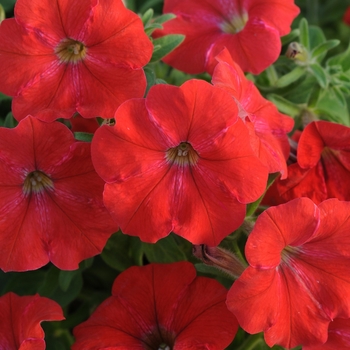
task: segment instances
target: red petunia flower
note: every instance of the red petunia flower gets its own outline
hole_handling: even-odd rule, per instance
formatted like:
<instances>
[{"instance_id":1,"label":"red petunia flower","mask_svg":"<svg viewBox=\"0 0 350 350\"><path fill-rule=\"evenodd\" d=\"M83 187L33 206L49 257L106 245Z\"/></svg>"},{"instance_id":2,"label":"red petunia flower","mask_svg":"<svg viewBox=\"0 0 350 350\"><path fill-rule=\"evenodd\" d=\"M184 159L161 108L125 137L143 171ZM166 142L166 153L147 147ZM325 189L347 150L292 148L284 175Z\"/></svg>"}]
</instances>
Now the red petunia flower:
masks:
<instances>
[{"instance_id":1,"label":"red petunia flower","mask_svg":"<svg viewBox=\"0 0 350 350\"><path fill-rule=\"evenodd\" d=\"M227 290L215 280L205 277L197 277L193 265L187 262L180 262L169 264L152 264L141 267L132 267L120 274L113 283L112 296L103 302L94 312L87 321L77 326L73 332L77 342L72 346L72 350L118 349L159 349L188 350L203 349L214 350L226 348L233 339L237 331L238 325L236 319L226 308L225 301Z\"/></svg>"},{"instance_id":2,"label":"red petunia flower","mask_svg":"<svg viewBox=\"0 0 350 350\"><path fill-rule=\"evenodd\" d=\"M191 80L179 87L164 85L156 85L151 88L146 99L133 99L126 102L118 109L115 116L117 121L114 127L104 126L97 130L92 141L92 159L97 172L106 182L104 193L104 202L124 233L140 237L144 242L155 242L172 231L196 244L218 245L221 240L242 224L245 216L246 203L256 201L265 190L267 178L267 169L254 154L250 146L248 132L243 123L237 116L237 108L235 102L226 92L203 81Z\"/></svg>"},{"instance_id":3,"label":"red petunia flower","mask_svg":"<svg viewBox=\"0 0 350 350\"><path fill-rule=\"evenodd\" d=\"M11 292L0 297L0 349L7 350L45 350L44 332L39 324L43 321L59 321L64 319L63 313L61 307L54 301L38 295L32 296L19 296Z\"/></svg>"},{"instance_id":4,"label":"red petunia flower","mask_svg":"<svg viewBox=\"0 0 350 350\"><path fill-rule=\"evenodd\" d=\"M184 34L186 37L183 43L171 53L165 57L164 61L170 65L187 73L196 74L206 71L211 73L216 65L215 58L226 46L234 60L244 70L255 74L259 74L277 59L281 50L281 44L280 37L289 33L292 21L299 14L299 8L293 4L295 0L203 0L165 0L163 12L176 14L176 18L164 24L164 30L155 32L155 37L170 34Z\"/></svg>"},{"instance_id":5,"label":"red petunia flower","mask_svg":"<svg viewBox=\"0 0 350 350\"><path fill-rule=\"evenodd\" d=\"M325 121L318 121L308 124L300 136L297 151L297 162L288 166L288 178L282 181L278 180L275 186L282 200L285 201L300 197L309 197L317 204L329 198L337 198L340 200L350 200L350 128L339 124Z\"/></svg>"},{"instance_id":6,"label":"red petunia flower","mask_svg":"<svg viewBox=\"0 0 350 350\"><path fill-rule=\"evenodd\" d=\"M215 68L212 79L213 84L228 91L234 98L239 108L239 116L244 121L246 126L250 130L251 144L257 155L262 162L267 165L270 173L281 172L282 179L287 177L287 166L286 159L288 158L290 149L287 134L292 130L294 123L293 119L279 112L273 103L263 98L258 90L253 83L246 78L242 70L232 59L228 51L225 48L216 58L219 62Z\"/></svg>"},{"instance_id":7,"label":"red petunia flower","mask_svg":"<svg viewBox=\"0 0 350 350\"><path fill-rule=\"evenodd\" d=\"M48 121L59 118L71 118L76 111L86 118L96 117L111 118L119 104L130 98L143 96L146 86L146 80L142 68L150 59L153 47L149 39L144 32L142 22L138 16L126 8L120 0L58 0L53 3L49 0L17 0L15 7L15 18L4 20L0 27L0 64L2 71L0 78L0 91L13 97L13 114L17 120L21 120L29 114L33 114L40 119Z\"/></svg>"},{"instance_id":8,"label":"red petunia flower","mask_svg":"<svg viewBox=\"0 0 350 350\"><path fill-rule=\"evenodd\" d=\"M300 344L305 345L323 344L327 339L328 324L335 318L349 318L350 311L350 202L342 202L332 198L323 202L317 207L309 198L300 198L279 206L269 208L259 216L254 228L247 241L245 252L250 265L234 283L228 294L227 305L237 318L240 325L249 333L265 332L266 343L270 346L278 344L287 348L292 348Z\"/></svg>"},{"instance_id":9,"label":"red petunia flower","mask_svg":"<svg viewBox=\"0 0 350 350\"><path fill-rule=\"evenodd\" d=\"M350 319L343 319L337 318L332 321L329 325L328 334L328 338L325 344L321 345L320 344L308 346L304 346L302 350L346 350L350 349Z\"/></svg>"},{"instance_id":10,"label":"red petunia flower","mask_svg":"<svg viewBox=\"0 0 350 350\"><path fill-rule=\"evenodd\" d=\"M96 173L91 162L90 143L76 142L69 128L58 122L48 124L28 115L15 129L0 128L0 268L4 270L25 271L39 268L50 261L59 268L69 270L76 269L82 260L100 253L109 237L117 228L104 206L102 198L103 182Z\"/></svg>"}]
</instances>

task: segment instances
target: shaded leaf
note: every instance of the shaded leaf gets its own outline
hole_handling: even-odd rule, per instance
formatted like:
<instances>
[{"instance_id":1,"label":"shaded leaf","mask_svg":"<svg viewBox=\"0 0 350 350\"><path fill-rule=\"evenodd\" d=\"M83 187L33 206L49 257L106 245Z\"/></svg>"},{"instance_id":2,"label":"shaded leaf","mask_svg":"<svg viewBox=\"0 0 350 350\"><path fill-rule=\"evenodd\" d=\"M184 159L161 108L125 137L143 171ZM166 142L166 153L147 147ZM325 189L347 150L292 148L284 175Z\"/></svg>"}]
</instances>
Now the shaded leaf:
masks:
<instances>
[{"instance_id":1,"label":"shaded leaf","mask_svg":"<svg viewBox=\"0 0 350 350\"><path fill-rule=\"evenodd\" d=\"M156 244L143 243L143 250L149 262L169 263L171 262L187 260L186 256L182 249L180 249L173 235L172 234L162 239L155 243Z\"/></svg>"},{"instance_id":2,"label":"shaded leaf","mask_svg":"<svg viewBox=\"0 0 350 350\"><path fill-rule=\"evenodd\" d=\"M292 117L295 117L299 115L301 110L300 107L293 103L278 95L273 94L269 94L267 97L270 101L274 103L281 112L288 115Z\"/></svg>"},{"instance_id":3,"label":"shaded leaf","mask_svg":"<svg viewBox=\"0 0 350 350\"><path fill-rule=\"evenodd\" d=\"M312 73L317 80L319 84L322 88L326 88L328 85L328 79L325 70L317 63L311 63L309 67L310 72Z\"/></svg>"}]
</instances>

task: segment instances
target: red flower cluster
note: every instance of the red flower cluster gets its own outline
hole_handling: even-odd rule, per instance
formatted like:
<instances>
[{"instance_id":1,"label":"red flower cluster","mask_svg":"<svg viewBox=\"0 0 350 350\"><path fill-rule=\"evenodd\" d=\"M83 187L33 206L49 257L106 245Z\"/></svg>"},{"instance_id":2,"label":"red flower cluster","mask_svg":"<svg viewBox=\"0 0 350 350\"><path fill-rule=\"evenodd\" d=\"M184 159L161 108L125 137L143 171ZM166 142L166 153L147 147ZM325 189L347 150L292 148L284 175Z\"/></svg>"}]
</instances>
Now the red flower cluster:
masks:
<instances>
[{"instance_id":1,"label":"red flower cluster","mask_svg":"<svg viewBox=\"0 0 350 350\"><path fill-rule=\"evenodd\" d=\"M104 126L96 131L92 144L92 159L97 172L107 182L104 192L104 202L124 233L138 236L145 242L155 242L173 231L195 244L218 245L221 240L242 224L245 214L246 204L257 200L265 190L267 179L267 169L256 156L251 147L248 131L243 122L238 116L237 107L231 96L221 89L199 80L190 80L180 87L157 85L151 88L146 99L133 99L124 103L116 112L116 125L112 127Z\"/></svg>"},{"instance_id":2,"label":"red flower cluster","mask_svg":"<svg viewBox=\"0 0 350 350\"><path fill-rule=\"evenodd\" d=\"M287 134L292 130L294 123L293 119L278 112L276 106L262 97L259 91L252 82L247 79L241 69L232 59L228 51L225 48L216 58L219 62L215 68L212 79L213 84L224 89L230 93L237 103L239 111L239 116L244 122L249 131L252 147L259 159L268 167L269 173L281 172L281 179L287 178L287 165L286 160L289 155L289 144Z\"/></svg>"},{"instance_id":3,"label":"red flower cluster","mask_svg":"<svg viewBox=\"0 0 350 350\"><path fill-rule=\"evenodd\" d=\"M195 249L204 262L230 272L230 261L234 261L238 277L229 292L215 280L196 276L194 265L188 262L135 266L121 273L114 282L111 297L104 301L87 320L73 329L77 340L72 349L204 349L221 350L228 346L237 332L238 324L249 333L263 332L268 346L276 344L289 348L302 344L304 350L350 348L350 128L325 121L311 122L298 138L297 163L286 164L290 149L287 134L293 127L293 120L276 109L244 75L244 70L258 74L276 60L281 50L281 36L289 33L291 23L300 11L291 0L164 0L164 12L178 16L153 33L156 38L171 34L185 34L185 41L163 61L187 73L209 72L213 83L192 79L178 87L165 84L153 85L144 99L146 80L143 68L151 58L153 46L146 34L140 17L127 9L121 0L31 0L17 0L14 19L4 20L0 27L0 66L7 69L0 77L0 91L13 97L13 113L19 124L14 129L0 127L0 268L4 271L23 271L37 269L50 262L60 269L75 270L80 262L101 252L111 234L118 229L143 241L153 243L173 232L198 245L209 245ZM0 297L0 349L45 349L41 320L63 320L62 310L55 302L37 295L21 297L11 293ZM275 187L279 201L289 202L266 210L259 216L246 244L245 253L249 266L216 245L243 224L247 204L258 200L265 191L269 173L282 173ZM152 22L152 10L142 16L148 33L159 26L166 16ZM92 144L75 141L72 131L94 132ZM98 116L115 119L115 125L100 126ZM54 119L70 119L71 130Z\"/></svg>"},{"instance_id":4,"label":"red flower cluster","mask_svg":"<svg viewBox=\"0 0 350 350\"><path fill-rule=\"evenodd\" d=\"M105 208L102 200L103 182L96 173L91 162L90 144L75 141L72 133L67 127L58 122L46 123L28 115L15 129L0 128L0 251L0 268L5 271L22 271L36 269L46 264L50 261L61 269L77 269L80 262L101 252L108 238L117 228Z\"/></svg>"},{"instance_id":5,"label":"red flower cluster","mask_svg":"<svg viewBox=\"0 0 350 350\"><path fill-rule=\"evenodd\" d=\"M300 344L313 346L327 342L328 326L334 318L350 318L350 202L341 202L334 198L323 202L317 207L309 198L299 198L282 205L269 208L259 216L246 244L246 256L250 265L234 283L228 294L227 303L229 309L234 313L243 329L250 333L264 332L266 343L270 346L278 344L290 349Z\"/></svg>"},{"instance_id":6,"label":"red flower cluster","mask_svg":"<svg viewBox=\"0 0 350 350\"><path fill-rule=\"evenodd\" d=\"M44 332L39 324L43 321L58 321L64 319L61 307L54 301L37 295L33 296L18 296L11 292L0 297L0 349L7 350L45 350Z\"/></svg>"},{"instance_id":7,"label":"red flower cluster","mask_svg":"<svg viewBox=\"0 0 350 350\"><path fill-rule=\"evenodd\" d=\"M156 37L168 34L184 34L186 37L183 43L176 49L165 57L164 61L170 65L185 72L193 74L201 73L205 71L212 73L216 64L215 57L226 47L235 61L244 70L255 74L259 74L277 59L281 50L281 44L280 37L289 33L292 21L299 14L299 8L294 5L294 0L206 0L165 0L163 13L173 13L178 17L164 24L164 30L155 32Z\"/></svg>"},{"instance_id":8,"label":"red flower cluster","mask_svg":"<svg viewBox=\"0 0 350 350\"><path fill-rule=\"evenodd\" d=\"M76 342L71 349L75 350L112 349L167 349L182 350L209 349L213 350L222 349L229 345L237 332L238 326L236 319L226 308L225 303L227 290L216 281L206 277L196 277L196 272L192 264L184 262L169 264L153 264L141 267L132 267L120 274L113 284L112 295L99 306L87 321L74 328Z\"/></svg>"},{"instance_id":9,"label":"red flower cluster","mask_svg":"<svg viewBox=\"0 0 350 350\"><path fill-rule=\"evenodd\" d=\"M150 59L153 46L144 32L142 22L136 14L125 8L121 0L58 0L53 3L49 0L17 0L15 8L15 18L3 20L0 29L0 66L5 67L10 74L0 74L0 91L13 97L13 113L16 119L21 120L30 113L43 120L51 121L58 118L71 118L76 111L86 118L96 117L111 118L119 104L130 98L143 96L146 86L146 80L142 68Z\"/></svg>"},{"instance_id":10,"label":"red flower cluster","mask_svg":"<svg viewBox=\"0 0 350 350\"><path fill-rule=\"evenodd\" d=\"M342 125L324 121L317 121L309 124L300 135L297 150L297 162L288 166L288 178L282 181L277 181L269 195L269 202L281 203L300 197L309 197L317 204L329 198L337 198L340 200L350 200L350 128Z\"/></svg>"}]
</instances>

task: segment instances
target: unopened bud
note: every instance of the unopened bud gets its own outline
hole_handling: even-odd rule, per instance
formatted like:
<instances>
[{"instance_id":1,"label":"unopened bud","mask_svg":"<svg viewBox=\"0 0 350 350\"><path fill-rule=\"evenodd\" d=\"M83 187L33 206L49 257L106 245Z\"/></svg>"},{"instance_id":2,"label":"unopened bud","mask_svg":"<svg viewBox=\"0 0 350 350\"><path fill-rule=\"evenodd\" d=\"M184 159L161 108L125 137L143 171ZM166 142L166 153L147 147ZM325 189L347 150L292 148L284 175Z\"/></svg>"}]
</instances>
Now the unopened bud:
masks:
<instances>
[{"instance_id":1,"label":"unopened bud","mask_svg":"<svg viewBox=\"0 0 350 350\"><path fill-rule=\"evenodd\" d=\"M236 278L240 276L247 266L241 261L232 253L220 247L211 247L204 245L193 245L193 255L202 261L205 265L213 266Z\"/></svg>"},{"instance_id":2,"label":"unopened bud","mask_svg":"<svg viewBox=\"0 0 350 350\"><path fill-rule=\"evenodd\" d=\"M290 43L287 50L285 54L288 58L298 61L306 62L308 58L308 55L306 49L303 48L300 44L296 42L291 42L293 43Z\"/></svg>"}]
</instances>

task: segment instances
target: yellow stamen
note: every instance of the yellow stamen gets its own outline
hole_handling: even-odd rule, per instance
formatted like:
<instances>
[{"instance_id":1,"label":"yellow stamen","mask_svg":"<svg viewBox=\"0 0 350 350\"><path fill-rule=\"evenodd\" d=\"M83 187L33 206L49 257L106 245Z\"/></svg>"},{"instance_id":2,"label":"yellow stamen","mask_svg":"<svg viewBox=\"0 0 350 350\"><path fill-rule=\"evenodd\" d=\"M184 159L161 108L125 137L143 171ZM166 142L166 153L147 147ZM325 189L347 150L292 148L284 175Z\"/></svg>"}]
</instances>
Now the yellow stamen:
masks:
<instances>
[{"instance_id":1,"label":"yellow stamen","mask_svg":"<svg viewBox=\"0 0 350 350\"><path fill-rule=\"evenodd\" d=\"M55 49L55 53L56 53L61 62L68 63L77 63L85 58L87 51L87 50L86 46L82 43L78 41L71 39L68 38L64 39L59 43Z\"/></svg>"},{"instance_id":2,"label":"yellow stamen","mask_svg":"<svg viewBox=\"0 0 350 350\"><path fill-rule=\"evenodd\" d=\"M233 17L232 18L232 19L228 21L224 21L220 26L223 32L229 34L235 34L243 30L248 20L248 15L245 11L242 15L237 15Z\"/></svg>"},{"instance_id":3,"label":"yellow stamen","mask_svg":"<svg viewBox=\"0 0 350 350\"><path fill-rule=\"evenodd\" d=\"M166 158L169 162L174 163L181 166L191 165L195 165L197 162L199 158L198 154L189 143L185 142L181 142L178 147L170 148L166 153Z\"/></svg>"},{"instance_id":4,"label":"yellow stamen","mask_svg":"<svg viewBox=\"0 0 350 350\"><path fill-rule=\"evenodd\" d=\"M23 191L25 195L29 195L31 193L39 193L45 190L46 189L53 189L54 187L53 182L49 176L42 172L38 170L32 172L28 174L24 182L23 187Z\"/></svg>"}]
</instances>

